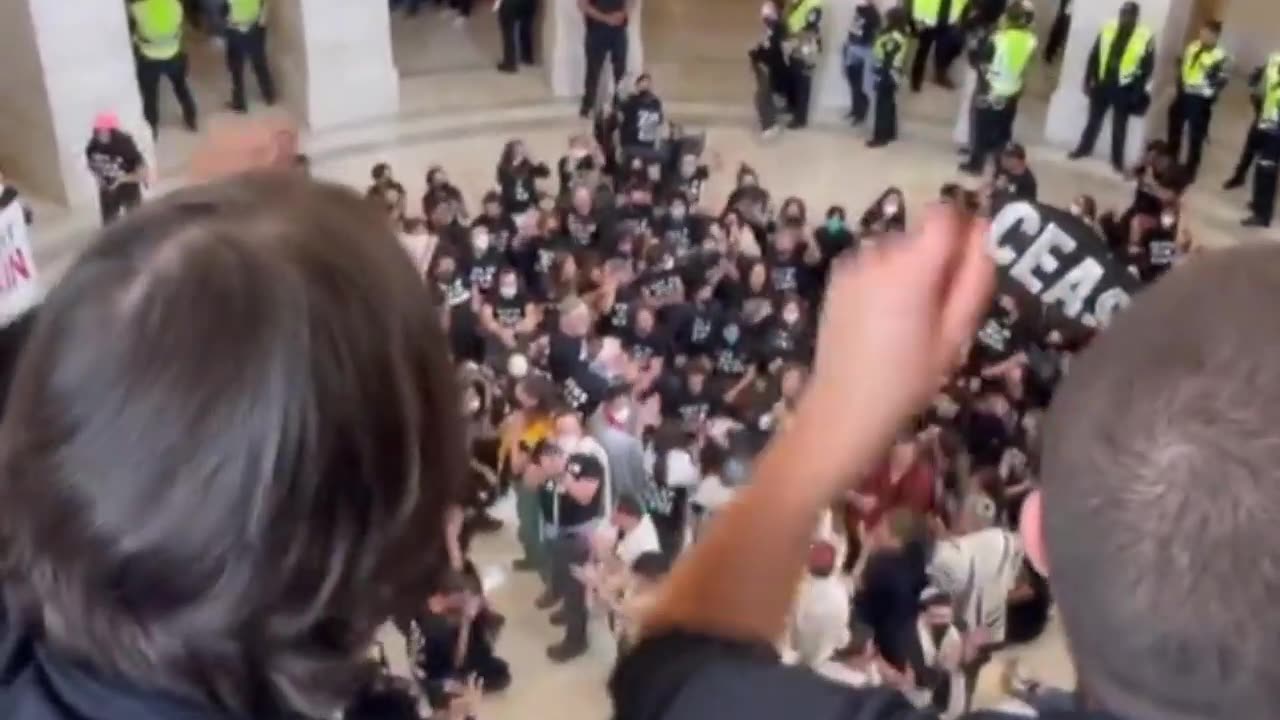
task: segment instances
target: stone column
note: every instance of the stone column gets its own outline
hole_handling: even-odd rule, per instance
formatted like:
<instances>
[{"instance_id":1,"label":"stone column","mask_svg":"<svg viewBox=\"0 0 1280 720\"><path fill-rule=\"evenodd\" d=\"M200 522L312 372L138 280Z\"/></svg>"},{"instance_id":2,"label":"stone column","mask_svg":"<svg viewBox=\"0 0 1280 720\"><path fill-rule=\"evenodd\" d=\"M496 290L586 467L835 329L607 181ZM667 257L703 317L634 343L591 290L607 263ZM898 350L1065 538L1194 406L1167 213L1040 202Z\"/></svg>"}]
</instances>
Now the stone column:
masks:
<instances>
[{"instance_id":1,"label":"stone column","mask_svg":"<svg viewBox=\"0 0 1280 720\"><path fill-rule=\"evenodd\" d=\"M393 60L388 3L382 1L356 2L349 0L274 0L271 4L268 44L284 102L313 131L344 126L395 115L400 107L400 79Z\"/></svg>"},{"instance_id":2,"label":"stone column","mask_svg":"<svg viewBox=\"0 0 1280 720\"><path fill-rule=\"evenodd\" d=\"M1230 52L1235 69L1238 73L1247 74L1257 67L1264 65L1270 53L1280 47L1280 15L1273 0L1234 0L1228 4L1223 18L1223 46Z\"/></svg>"},{"instance_id":3,"label":"stone column","mask_svg":"<svg viewBox=\"0 0 1280 720\"><path fill-rule=\"evenodd\" d=\"M1073 149L1078 142L1088 116L1088 99L1083 91L1084 73L1095 41L1103 25L1117 16L1123 0L1091 0L1075 3L1070 34L1062 57L1059 83L1050 100L1045 131L1047 142L1066 150ZM1156 45L1156 69L1150 90L1153 103L1145 116L1130 118L1126 155L1127 164L1136 162L1148 137L1164 130L1165 110L1170 99L1177 72L1175 59L1180 54L1192 6L1185 0L1142 0L1140 21L1153 31ZM1094 153L1103 158L1109 146L1111 118L1107 116Z\"/></svg>"},{"instance_id":4,"label":"stone column","mask_svg":"<svg viewBox=\"0 0 1280 720\"><path fill-rule=\"evenodd\" d=\"M123 129L133 135L143 153L152 158L151 136L142 114L124 4L116 1L66 3L43 0L6 0L0 3L0 23L4 39L0 44L0 148L0 160L14 184L26 192L79 208L96 207L97 193L83 156L95 115L105 110L119 114Z\"/></svg>"},{"instance_id":5,"label":"stone column","mask_svg":"<svg viewBox=\"0 0 1280 720\"><path fill-rule=\"evenodd\" d=\"M842 114L850 109L852 100L843 62L843 48L859 0L827 0L824 4L822 33L823 53L815 73L813 95L814 109L820 111L839 110Z\"/></svg>"},{"instance_id":6,"label":"stone column","mask_svg":"<svg viewBox=\"0 0 1280 720\"><path fill-rule=\"evenodd\" d=\"M543 11L543 52L553 95L559 98L578 98L582 96L585 73L585 20L576 0L547 0L549 4ZM643 19L643 0L630 0L629 5L627 75L634 76L644 70ZM601 74L605 83L611 83L612 72L606 60L606 67Z\"/></svg>"}]
</instances>

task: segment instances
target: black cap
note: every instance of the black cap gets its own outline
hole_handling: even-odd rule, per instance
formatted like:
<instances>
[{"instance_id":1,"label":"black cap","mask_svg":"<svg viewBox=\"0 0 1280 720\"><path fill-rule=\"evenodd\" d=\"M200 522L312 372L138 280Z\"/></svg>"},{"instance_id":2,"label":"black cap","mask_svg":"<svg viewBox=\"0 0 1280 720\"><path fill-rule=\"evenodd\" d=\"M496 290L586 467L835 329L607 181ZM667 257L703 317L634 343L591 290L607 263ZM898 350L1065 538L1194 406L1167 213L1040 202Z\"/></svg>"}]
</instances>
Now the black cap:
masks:
<instances>
[{"instance_id":1,"label":"black cap","mask_svg":"<svg viewBox=\"0 0 1280 720\"><path fill-rule=\"evenodd\" d=\"M594 456L589 454L574 454L569 457L566 469L568 474L575 479L590 479L604 481L604 468L600 461Z\"/></svg>"}]
</instances>

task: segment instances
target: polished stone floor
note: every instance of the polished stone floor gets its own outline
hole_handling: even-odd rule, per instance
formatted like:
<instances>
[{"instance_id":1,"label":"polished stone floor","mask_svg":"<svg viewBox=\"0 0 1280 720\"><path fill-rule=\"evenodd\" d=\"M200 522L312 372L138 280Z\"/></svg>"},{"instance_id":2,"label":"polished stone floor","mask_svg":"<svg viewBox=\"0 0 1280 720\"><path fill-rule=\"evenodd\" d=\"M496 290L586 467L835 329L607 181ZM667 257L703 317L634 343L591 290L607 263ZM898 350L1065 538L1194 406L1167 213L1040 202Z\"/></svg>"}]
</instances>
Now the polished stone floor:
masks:
<instances>
[{"instance_id":1,"label":"polished stone floor","mask_svg":"<svg viewBox=\"0 0 1280 720\"><path fill-rule=\"evenodd\" d=\"M742 162L756 167L764 184L780 195L800 195L815 212L838 203L857 213L890 185L902 187L913 209L933 198L941 184L957 180L950 127L958 102L956 95L936 88L903 99L903 140L884 150L866 150L862 136L832 116L820 117L814 128L765 143L758 138L749 109L749 78L741 56L756 34L757 4L752 0L648 0L644 18L649 39L648 62L676 120L708 133L708 156L717 170L707 197L708 209L718 209L728 193L733 170ZM571 134L582 130L571 101L553 101L541 68L508 78L491 70L497 54L495 21L487 3L477 2L475 17L462 27L442 12L429 10L414 19L395 18L396 61L404 74L400 117L305 138L318 176L364 188L373 163L389 162L416 202L427 166L441 164L472 201L494 185L494 169L503 142L514 137L526 139L535 156L553 164ZM505 571L517 549L511 532L480 540L476 559L499 581L491 599L510 619L498 650L514 665L515 683L508 692L487 702L480 717L501 720L551 713L569 720L594 720L608 715L603 685L612 661L611 644L600 626L590 656L560 668L545 661L543 648L558 638L544 616L533 609L534 579ZM1234 161L1249 115L1237 86L1216 118L1203 181L1188 195L1185 212L1198 239L1209 246L1277 237L1276 233L1242 232L1236 224L1243 211L1244 193L1221 193L1217 188ZM1052 72L1036 70L1019 124L1019 137L1028 145L1044 201L1065 206L1078 193L1092 193L1104 207L1124 207L1133 189L1099 160L1067 163L1063 150L1042 145L1045 99L1053 83ZM41 218L35 232L38 264L52 280L92 238L93 212L60 210L37 203ZM177 127L176 109L168 99L160 146L161 192L177 184L193 139ZM1057 625L1041 642L1013 653L1025 657L1032 671L1049 680L1069 684L1072 673ZM226 100L226 81L218 47L209 43L193 52L198 99L212 112ZM978 698L983 705L1000 701L993 672L984 674Z\"/></svg>"}]
</instances>

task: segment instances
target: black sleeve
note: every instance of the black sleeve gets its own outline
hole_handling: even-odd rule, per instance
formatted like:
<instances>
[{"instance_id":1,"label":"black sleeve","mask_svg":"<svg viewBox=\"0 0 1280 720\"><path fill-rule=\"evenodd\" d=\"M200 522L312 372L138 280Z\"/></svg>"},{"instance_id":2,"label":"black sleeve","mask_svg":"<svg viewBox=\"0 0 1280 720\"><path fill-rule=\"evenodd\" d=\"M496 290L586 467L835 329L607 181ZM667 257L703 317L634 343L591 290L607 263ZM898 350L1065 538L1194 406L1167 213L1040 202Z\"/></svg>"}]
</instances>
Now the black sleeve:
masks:
<instances>
[{"instance_id":1,"label":"black sleeve","mask_svg":"<svg viewBox=\"0 0 1280 720\"><path fill-rule=\"evenodd\" d=\"M144 159L133 139L126 135L121 135L122 141L121 146L124 158L124 165L126 172L133 172L144 165Z\"/></svg>"},{"instance_id":2,"label":"black sleeve","mask_svg":"<svg viewBox=\"0 0 1280 720\"><path fill-rule=\"evenodd\" d=\"M772 720L784 718L803 718L807 720L906 720L917 716L915 709L897 692L885 689L857 690L826 680L806 668L781 665L772 648L683 633L674 633L645 640L620 659L609 684L616 720L701 720L721 717L739 720Z\"/></svg>"},{"instance_id":3,"label":"black sleeve","mask_svg":"<svg viewBox=\"0 0 1280 720\"><path fill-rule=\"evenodd\" d=\"M1085 72L1085 80L1086 86L1092 86L1098 76L1100 66L1106 59L1099 58L1100 46L1100 42L1096 39L1090 52Z\"/></svg>"},{"instance_id":4,"label":"black sleeve","mask_svg":"<svg viewBox=\"0 0 1280 720\"><path fill-rule=\"evenodd\" d=\"M1139 73L1140 80L1134 86L1143 87L1153 77L1155 62L1155 43L1153 39L1148 44L1140 64Z\"/></svg>"}]
</instances>

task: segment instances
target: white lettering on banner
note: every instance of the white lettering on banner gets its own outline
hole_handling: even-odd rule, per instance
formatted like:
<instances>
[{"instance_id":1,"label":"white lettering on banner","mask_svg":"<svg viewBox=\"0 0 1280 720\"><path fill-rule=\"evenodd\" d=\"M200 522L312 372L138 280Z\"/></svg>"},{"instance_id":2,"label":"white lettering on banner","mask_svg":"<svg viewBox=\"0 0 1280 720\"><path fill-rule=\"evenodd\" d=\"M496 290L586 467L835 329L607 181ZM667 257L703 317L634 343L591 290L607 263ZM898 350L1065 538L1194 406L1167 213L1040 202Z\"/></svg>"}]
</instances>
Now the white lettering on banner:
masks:
<instances>
[{"instance_id":1,"label":"white lettering on banner","mask_svg":"<svg viewBox=\"0 0 1280 720\"><path fill-rule=\"evenodd\" d=\"M1073 220L1055 209L1022 201L1006 204L993 219L987 247L997 265L1007 272L1008 278L1047 305L1058 305L1065 316L1090 327L1102 327L1108 324L1115 313L1128 305L1131 299L1120 270L1107 265L1107 251L1099 237L1096 248L1089 245L1093 230L1070 232ZM1054 212L1064 216L1054 223Z\"/></svg>"},{"instance_id":2,"label":"white lettering on banner","mask_svg":"<svg viewBox=\"0 0 1280 720\"><path fill-rule=\"evenodd\" d=\"M39 302L41 294L22 202L16 200L0 211L0 327L8 324Z\"/></svg>"}]
</instances>

